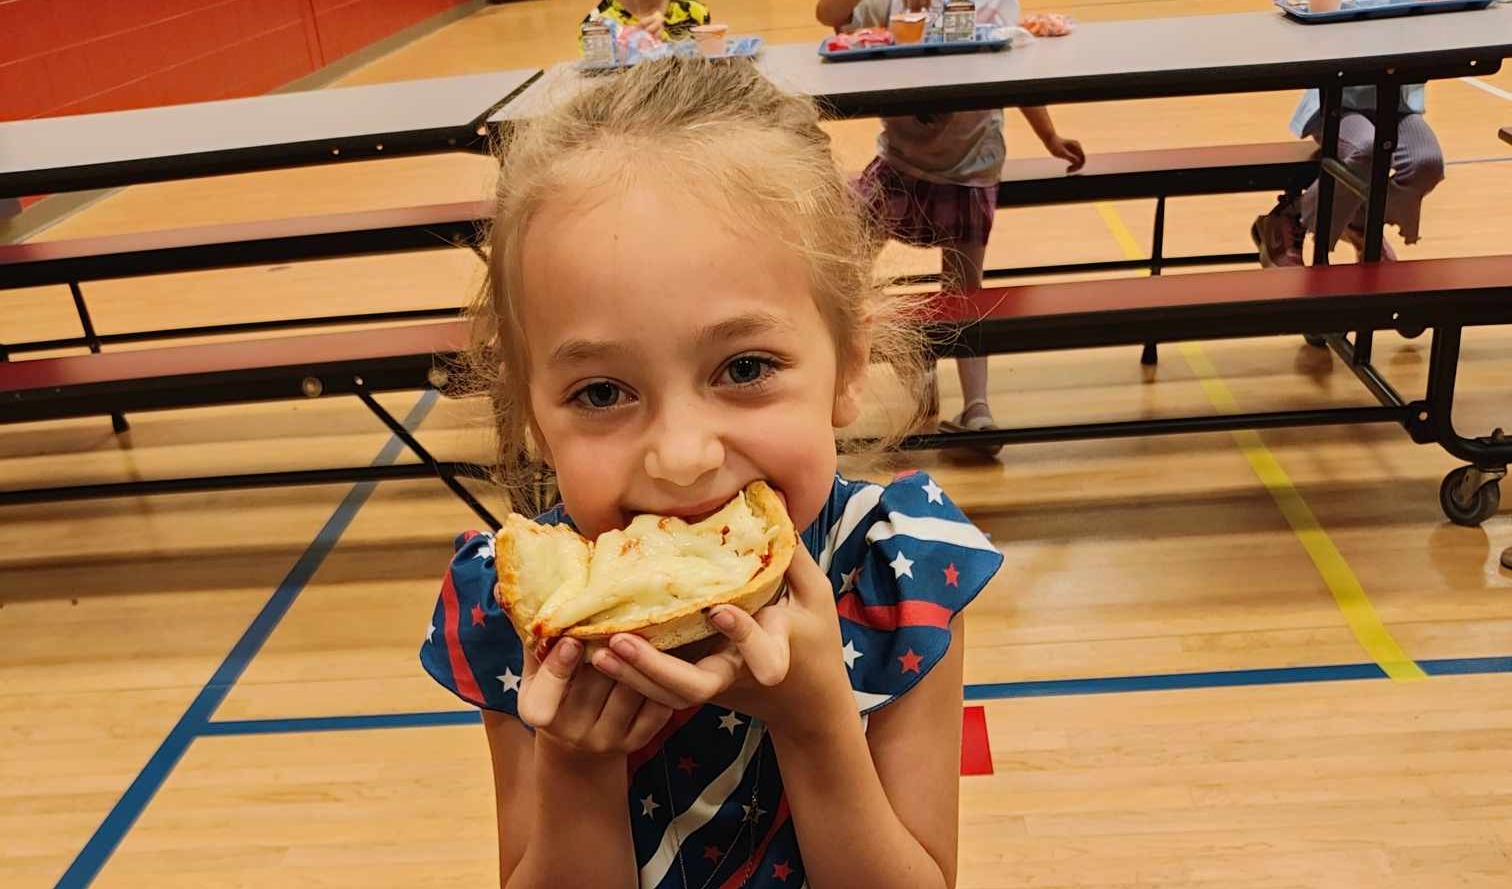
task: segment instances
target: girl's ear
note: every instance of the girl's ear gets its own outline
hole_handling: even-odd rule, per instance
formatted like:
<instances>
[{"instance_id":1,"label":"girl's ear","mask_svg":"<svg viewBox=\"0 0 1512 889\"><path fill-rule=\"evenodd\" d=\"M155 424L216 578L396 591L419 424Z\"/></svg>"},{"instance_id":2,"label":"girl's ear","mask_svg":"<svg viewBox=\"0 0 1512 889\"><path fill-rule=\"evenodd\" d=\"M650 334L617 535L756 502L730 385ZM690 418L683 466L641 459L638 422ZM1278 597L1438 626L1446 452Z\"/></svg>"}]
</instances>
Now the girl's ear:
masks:
<instances>
[{"instance_id":1,"label":"girl's ear","mask_svg":"<svg viewBox=\"0 0 1512 889\"><path fill-rule=\"evenodd\" d=\"M837 370L837 382L832 413L832 426L837 429L848 426L858 420L861 413L870 347L869 336L862 332L850 346L848 355L844 355Z\"/></svg>"}]
</instances>

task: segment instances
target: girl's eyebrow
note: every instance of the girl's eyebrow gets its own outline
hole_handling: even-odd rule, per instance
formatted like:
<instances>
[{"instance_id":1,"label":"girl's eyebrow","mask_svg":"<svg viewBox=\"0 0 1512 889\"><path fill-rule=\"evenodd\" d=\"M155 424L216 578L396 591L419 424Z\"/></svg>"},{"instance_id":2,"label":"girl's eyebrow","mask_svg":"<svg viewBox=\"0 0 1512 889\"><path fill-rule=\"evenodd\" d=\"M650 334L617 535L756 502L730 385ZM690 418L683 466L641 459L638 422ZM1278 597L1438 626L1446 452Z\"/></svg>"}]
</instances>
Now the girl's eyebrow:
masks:
<instances>
[{"instance_id":1,"label":"girl's eyebrow","mask_svg":"<svg viewBox=\"0 0 1512 889\"><path fill-rule=\"evenodd\" d=\"M701 343L716 343L741 338L749 335L784 330L791 330L794 326L790 319L774 313L762 311L752 311L735 316L705 328L700 333L698 338Z\"/></svg>"},{"instance_id":2,"label":"girl's eyebrow","mask_svg":"<svg viewBox=\"0 0 1512 889\"><path fill-rule=\"evenodd\" d=\"M574 364L627 355L631 351L625 344L613 341L574 339L569 339L558 345L547 360L550 365Z\"/></svg>"},{"instance_id":3,"label":"girl's eyebrow","mask_svg":"<svg viewBox=\"0 0 1512 889\"><path fill-rule=\"evenodd\" d=\"M700 343L719 343L755 334L794 329L791 320L779 314L759 310L740 314L709 326L700 331L697 338ZM628 344L618 341L574 338L563 341L552 352L547 362L552 365L568 365L629 356L633 350Z\"/></svg>"}]
</instances>

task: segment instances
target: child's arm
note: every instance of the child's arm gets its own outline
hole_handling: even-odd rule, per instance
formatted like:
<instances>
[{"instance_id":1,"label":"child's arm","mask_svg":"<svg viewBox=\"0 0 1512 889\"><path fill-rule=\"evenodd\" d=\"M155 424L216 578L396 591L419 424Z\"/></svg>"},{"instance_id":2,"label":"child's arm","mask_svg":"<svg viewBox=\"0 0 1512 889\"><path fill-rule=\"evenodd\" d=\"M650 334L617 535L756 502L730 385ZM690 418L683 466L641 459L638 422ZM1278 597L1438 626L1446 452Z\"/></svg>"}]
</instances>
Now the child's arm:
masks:
<instances>
[{"instance_id":1,"label":"child's arm","mask_svg":"<svg viewBox=\"0 0 1512 889\"><path fill-rule=\"evenodd\" d=\"M494 772L499 838L500 886L506 888L581 886L632 889L639 884L627 808L628 782L626 754L645 745L666 722L671 712L587 667L578 669L583 647L573 640L562 640L539 668L528 655L519 696L520 721L489 712L484 713ZM524 722L537 727L533 735Z\"/></svg>"},{"instance_id":2,"label":"child's arm","mask_svg":"<svg viewBox=\"0 0 1512 889\"><path fill-rule=\"evenodd\" d=\"M1027 122L1050 154L1068 162L1068 172L1075 172L1085 164L1085 153L1079 141L1063 138L1058 134L1047 108L1042 106L1022 107L1020 110Z\"/></svg>"},{"instance_id":3,"label":"child's arm","mask_svg":"<svg viewBox=\"0 0 1512 889\"><path fill-rule=\"evenodd\" d=\"M952 623L952 644L940 661L908 694L873 715L864 734L853 712L835 715L834 724L821 737L803 738L772 732L811 889L860 885L880 887L955 887L957 874L964 624L959 616Z\"/></svg>"},{"instance_id":4,"label":"child's arm","mask_svg":"<svg viewBox=\"0 0 1512 889\"><path fill-rule=\"evenodd\" d=\"M817 0L815 15L820 23L833 28L839 28L847 24L851 21L854 9L862 0Z\"/></svg>"},{"instance_id":5,"label":"child's arm","mask_svg":"<svg viewBox=\"0 0 1512 889\"><path fill-rule=\"evenodd\" d=\"M817 0L815 16L820 23L837 29L852 23L855 8L866 0ZM913 12L929 10L931 0L903 0L903 7L906 11ZM887 5L883 4L880 10L872 13L881 15L881 21L872 23L879 27L887 25Z\"/></svg>"}]
</instances>

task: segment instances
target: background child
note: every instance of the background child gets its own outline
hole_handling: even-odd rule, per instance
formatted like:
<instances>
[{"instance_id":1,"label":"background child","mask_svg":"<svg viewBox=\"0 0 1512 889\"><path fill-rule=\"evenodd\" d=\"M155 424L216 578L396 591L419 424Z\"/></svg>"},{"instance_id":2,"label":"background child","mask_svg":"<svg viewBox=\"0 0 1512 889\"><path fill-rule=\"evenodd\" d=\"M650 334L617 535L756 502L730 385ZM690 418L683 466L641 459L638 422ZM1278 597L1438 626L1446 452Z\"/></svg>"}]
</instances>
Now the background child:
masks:
<instances>
[{"instance_id":1,"label":"background child","mask_svg":"<svg viewBox=\"0 0 1512 889\"><path fill-rule=\"evenodd\" d=\"M754 479L766 479L782 494L803 542L787 575L789 595L753 615L725 605L708 614L721 639L693 663L653 649L639 637L623 634L591 654L573 639L561 640L541 664L527 655L495 599L494 540L487 534L462 535L421 652L422 665L443 685L484 710L498 811L501 882L510 887L866 886L870 889L945 889L955 879L963 665L958 613L997 571L1002 557L926 475L912 474L883 487L838 477L835 430L856 419L871 354L918 362L918 338L898 321L908 313L874 291L870 227L833 158L813 103L780 92L747 65L668 59L645 63L514 131L504 149L487 289L476 308L478 370L489 378L504 476L519 479L534 468L526 452L555 470L563 504L539 520L570 523L591 538L644 512L696 519L715 510ZM637 257L662 256L671 231L699 231L697 248L680 250L676 275L637 273ZM648 155L661 162L635 166L624 159Z\"/></svg>"},{"instance_id":2,"label":"background child","mask_svg":"<svg viewBox=\"0 0 1512 889\"><path fill-rule=\"evenodd\" d=\"M1002 111L995 110L885 118L878 142L878 154L861 179L862 192L893 238L917 246L942 248L942 283L946 292L965 293L980 289L984 255L996 208L997 193L1005 152ZM815 11L820 22L833 27L886 27L893 13L930 9L930 0L819 0ZM964 403L962 413L940 425L949 432L995 428L987 396L988 366L986 358L957 360ZM1059 136L1046 107L1021 108L1023 115L1050 154L1068 161L1070 171L1081 168L1086 158L1080 143ZM977 0L978 24L1016 25L1019 11L1016 0ZM938 412L938 398L932 371L926 374L924 401L927 416Z\"/></svg>"},{"instance_id":3,"label":"background child","mask_svg":"<svg viewBox=\"0 0 1512 889\"><path fill-rule=\"evenodd\" d=\"M584 18L584 23L596 18L614 22L618 25L637 27L663 40L674 42L692 39L692 28L710 22L710 12L707 6L694 0L601 0L593 12Z\"/></svg>"},{"instance_id":4,"label":"background child","mask_svg":"<svg viewBox=\"0 0 1512 889\"><path fill-rule=\"evenodd\" d=\"M1422 201L1444 178L1444 157L1437 138L1425 119L1425 88L1422 83L1402 86L1398 106L1398 140L1392 152L1392 174L1389 180L1385 217L1387 224L1395 224L1407 245L1418 242ZM1315 183L1298 199L1283 194L1276 207L1256 220L1250 232L1260 252L1260 262L1267 267L1301 266L1304 234L1315 230L1319 186ZM1375 135L1376 88L1367 86L1344 88L1339 135L1339 160L1368 182ZM1330 252L1341 238L1351 245L1363 260L1365 216L1364 203L1349 190L1338 186L1333 193ZM1315 90L1306 93L1291 121L1292 132L1302 138L1310 137L1321 142L1322 130L1319 93ZM1395 260L1394 252L1383 242L1383 259Z\"/></svg>"}]
</instances>

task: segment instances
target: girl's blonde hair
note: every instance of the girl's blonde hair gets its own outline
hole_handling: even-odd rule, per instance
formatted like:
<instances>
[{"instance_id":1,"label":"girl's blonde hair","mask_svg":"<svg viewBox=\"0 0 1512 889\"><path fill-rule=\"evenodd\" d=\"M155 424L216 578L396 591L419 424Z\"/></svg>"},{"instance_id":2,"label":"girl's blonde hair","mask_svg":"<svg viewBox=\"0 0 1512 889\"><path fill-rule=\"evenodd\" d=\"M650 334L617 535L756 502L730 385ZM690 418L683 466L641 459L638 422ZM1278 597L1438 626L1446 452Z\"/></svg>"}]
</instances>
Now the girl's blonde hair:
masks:
<instances>
[{"instance_id":1,"label":"girl's blonde hair","mask_svg":"<svg viewBox=\"0 0 1512 889\"><path fill-rule=\"evenodd\" d=\"M485 285L470 310L473 338L468 367L478 386L490 392L497 436L496 476L517 510L543 508L530 493L545 471L531 443L526 348L521 325L521 247L527 226L548 201L614 191L651 178L705 201L737 231L781 239L806 259L813 296L837 348L842 384L865 372L872 357L889 362L906 382L921 380L922 348L907 297L885 297L874 278L874 260L882 242L833 157L814 102L779 90L750 64L675 58L643 63L585 90L511 130L496 148L501 168ZM912 415L879 441L878 450L894 443L918 418ZM697 250L697 232L668 234L690 240L669 251ZM583 244L584 262L617 261Z\"/></svg>"}]
</instances>

